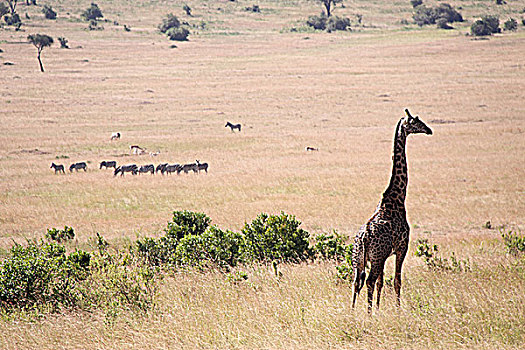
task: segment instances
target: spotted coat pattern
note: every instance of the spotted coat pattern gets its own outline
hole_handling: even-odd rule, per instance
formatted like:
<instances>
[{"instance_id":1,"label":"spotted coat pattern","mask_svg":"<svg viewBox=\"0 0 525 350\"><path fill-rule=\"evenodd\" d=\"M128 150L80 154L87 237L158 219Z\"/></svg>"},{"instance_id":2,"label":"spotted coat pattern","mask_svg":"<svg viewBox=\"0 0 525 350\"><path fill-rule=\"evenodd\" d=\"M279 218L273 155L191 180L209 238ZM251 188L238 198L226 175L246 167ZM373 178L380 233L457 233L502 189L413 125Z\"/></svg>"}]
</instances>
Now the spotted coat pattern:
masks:
<instances>
[{"instance_id":1,"label":"spotted coat pattern","mask_svg":"<svg viewBox=\"0 0 525 350\"><path fill-rule=\"evenodd\" d=\"M373 215L360 229L356 235L354 242L353 257L353 267L355 274L353 300L352 306L355 305L356 298L365 282L366 275L365 268L368 262L370 263L370 271L366 281L368 296L368 312L371 312L372 307L374 287L377 286L377 307L379 307L381 291L383 286L383 272L386 259L392 254L396 255L394 286L397 298L397 304L400 305L401 273L402 265L408 249L409 239L409 227L406 217L405 201L408 182L408 173L405 149L407 136L411 134L419 133L432 134L432 130L418 117L413 118L407 109L404 109L408 117L400 119L397 124L394 139L394 144L392 174L389 185L383 194L382 199Z\"/></svg>"}]
</instances>

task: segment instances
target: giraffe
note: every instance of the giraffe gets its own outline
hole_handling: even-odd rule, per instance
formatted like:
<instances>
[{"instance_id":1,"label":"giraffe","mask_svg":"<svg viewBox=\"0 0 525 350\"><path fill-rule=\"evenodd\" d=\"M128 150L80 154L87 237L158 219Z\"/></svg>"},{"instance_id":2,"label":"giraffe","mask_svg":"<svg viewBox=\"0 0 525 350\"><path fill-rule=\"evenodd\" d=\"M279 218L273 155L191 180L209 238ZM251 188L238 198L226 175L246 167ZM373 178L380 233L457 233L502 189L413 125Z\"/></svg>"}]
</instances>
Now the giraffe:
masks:
<instances>
[{"instance_id":1,"label":"giraffe","mask_svg":"<svg viewBox=\"0 0 525 350\"><path fill-rule=\"evenodd\" d=\"M377 283L377 308L379 308L381 291L383 286L383 274L385 261L392 254L396 254L394 286L397 298L397 305L400 306L401 274L402 265L408 249L409 237L409 225L406 218L405 200L408 181L407 163L405 150L407 135L412 134L423 133L432 136L432 131L417 115L414 119L407 108L405 110L407 116L399 120L397 124L394 137L393 160L392 172L389 185L383 194L382 198L371 218L361 227L355 237L352 257L355 274L352 308L354 307L356 298L365 282L366 275L365 268L368 261L371 267L368 278L366 282L368 295L368 312L371 313L372 309L374 287Z\"/></svg>"}]
</instances>

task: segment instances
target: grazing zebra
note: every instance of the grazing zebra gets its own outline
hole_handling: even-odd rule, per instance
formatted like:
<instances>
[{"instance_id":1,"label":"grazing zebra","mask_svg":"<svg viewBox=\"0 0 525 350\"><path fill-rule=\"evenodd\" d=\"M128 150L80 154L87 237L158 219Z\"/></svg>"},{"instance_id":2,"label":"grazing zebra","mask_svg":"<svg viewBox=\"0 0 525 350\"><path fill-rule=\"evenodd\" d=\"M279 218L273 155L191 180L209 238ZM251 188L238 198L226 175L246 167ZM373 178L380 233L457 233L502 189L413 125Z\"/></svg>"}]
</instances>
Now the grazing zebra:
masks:
<instances>
[{"instance_id":1,"label":"grazing zebra","mask_svg":"<svg viewBox=\"0 0 525 350\"><path fill-rule=\"evenodd\" d=\"M199 174L200 172L200 170L205 170L206 174L207 173L208 165L208 163L203 163L201 164L199 160L196 160L196 167Z\"/></svg>"},{"instance_id":2,"label":"grazing zebra","mask_svg":"<svg viewBox=\"0 0 525 350\"><path fill-rule=\"evenodd\" d=\"M235 130L233 129L238 129L240 133L241 129L241 124L233 124L229 122L227 122L225 126L226 127L230 127L232 132Z\"/></svg>"},{"instance_id":3,"label":"grazing zebra","mask_svg":"<svg viewBox=\"0 0 525 350\"><path fill-rule=\"evenodd\" d=\"M145 153L146 152L145 148L143 148L137 145L131 145L130 148L130 150L132 154L136 154L140 155Z\"/></svg>"},{"instance_id":4,"label":"grazing zebra","mask_svg":"<svg viewBox=\"0 0 525 350\"><path fill-rule=\"evenodd\" d=\"M145 165L140 167L138 171L139 174L143 173L147 173L149 172L153 175L155 172L155 168L153 164L148 164L150 165Z\"/></svg>"},{"instance_id":5,"label":"grazing zebra","mask_svg":"<svg viewBox=\"0 0 525 350\"><path fill-rule=\"evenodd\" d=\"M114 174L115 177L119 172L123 177L125 172L130 172L133 174L131 175L136 175L138 171L138 168L136 164L131 164L127 165L119 166L119 167L115 169Z\"/></svg>"},{"instance_id":6,"label":"grazing zebra","mask_svg":"<svg viewBox=\"0 0 525 350\"><path fill-rule=\"evenodd\" d=\"M112 168L116 169L116 161L102 161L100 164L100 169L102 169L102 167L108 168Z\"/></svg>"},{"instance_id":7,"label":"grazing zebra","mask_svg":"<svg viewBox=\"0 0 525 350\"><path fill-rule=\"evenodd\" d=\"M319 151L319 148L316 148L307 146L305 149L307 152L310 151Z\"/></svg>"},{"instance_id":8,"label":"grazing zebra","mask_svg":"<svg viewBox=\"0 0 525 350\"><path fill-rule=\"evenodd\" d=\"M54 168L55 172L55 175L58 171L59 172L65 173L64 168L64 166L60 164L56 165L58 164L52 163L50 168Z\"/></svg>"},{"instance_id":9,"label":"grazing zebra","mask_svg":"<svg viewBox=\"0 0 525 350\"><path fill-rule=\"evenodd\" d=\"M116 139L120 139L121 135L119 132L113 132L111 136L111 141Z\"/></svg>"},{"instance_id":10,"label":"grazing zebra","mask_svg":"<svg viewBox=\"0 0 525 350\"><path fill-rule=\"evenodd\" d=\"M178 175L180 172L179 168L181 168L181 165L179 164L174 164L172 165L168 165L162 170L162 174L166 173L165 172L168 174L170 174L177 171Z\"/></svg>"},{"instance_id":11,"label":"grazing zebra","mask_svg":"<svg viewBox=\"0 0 525 350\"><path fill-rule=\"evenodd\" d=\"M71 166L69 168L70 172L74 171L72 170L74 169L78 172L79 169L84 169L82 170L87 171L87 164L84 162L79 162L77 163L71 164Z\"/></svg>"},{"instance_id":12,"label":"grazing zebra","mask_svg":"<svg viewBox=\"0 0 525 350\"><path fill-rule=\"evenodd\" d=\"M157 166L155 171L156 171L157 174L160 170L161 171L163 175L164 171L164 170L168 165L168 163L162 163Z\"/></svg>"},{"instance_id":13,"label":"grazing zebra","mask_svg":"<svg viewBox=\"0 0 525 350\"><path fill-rule=\"evenodd\" d=\"M198 172L197 165L196 163L191 163L189 164L185 164L178 169L177 171L178 175L182 170L186 174L191 170L195 173L197 173Z\"/></svg>"}]
</instances>

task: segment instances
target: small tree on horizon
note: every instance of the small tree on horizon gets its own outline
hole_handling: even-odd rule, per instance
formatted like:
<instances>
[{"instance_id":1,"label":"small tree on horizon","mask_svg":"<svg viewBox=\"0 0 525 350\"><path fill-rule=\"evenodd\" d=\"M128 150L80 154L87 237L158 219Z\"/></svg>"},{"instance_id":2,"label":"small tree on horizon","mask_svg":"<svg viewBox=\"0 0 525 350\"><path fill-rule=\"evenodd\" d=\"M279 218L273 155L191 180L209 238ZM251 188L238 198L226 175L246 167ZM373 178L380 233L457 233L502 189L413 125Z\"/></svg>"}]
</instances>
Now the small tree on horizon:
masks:
<instances>
[{"instance_id":1,"label":"small tree on horizon","mask_svg":"<svg viewBox=\"0 0 525 350\"><path fill-rule=\"evenodd\" d=\"M326 11L326 16L329 17L331 16L333 8L335 8L336 4L341 3L344 1L342 0L316 0L321 3L322 7L323 5Z\"/></svg>"},{"instance_id":2,"label":"small tree on horizon","mask_svg":"<svg viewBox=\"0 0 525 350\"><path fill-rule=\"evenodd\" d=\"M41 72L45 72L44 71L43 65L41 59L41 54L42 50L46 47L50 47L53 43L53 38L47 35L43 34L32 34L28 35L27 40L37 48L37 56L39 63Z\"/></svg>"}]
</instances>

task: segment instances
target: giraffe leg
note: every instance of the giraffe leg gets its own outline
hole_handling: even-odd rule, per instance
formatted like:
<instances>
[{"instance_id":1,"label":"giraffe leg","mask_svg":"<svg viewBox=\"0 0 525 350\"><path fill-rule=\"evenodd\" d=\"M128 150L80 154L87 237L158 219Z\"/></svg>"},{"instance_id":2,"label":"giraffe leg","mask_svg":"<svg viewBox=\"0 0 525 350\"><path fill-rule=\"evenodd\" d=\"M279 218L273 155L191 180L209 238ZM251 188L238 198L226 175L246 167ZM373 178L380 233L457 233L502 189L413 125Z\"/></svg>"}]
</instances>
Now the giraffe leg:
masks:
<instances>
[{"instance_id":1,"label":"giraffe leg","mask_svg":"<svg viewBox=\"0 0 525 350\"><path fill-rule=\"evenodd\" d=\"M376 263L371 265L370 273L366 282L367 286L368 300L368 313L372 313L373 295L374 289L376 282L377 279L382 272L382 268L383 264L378 264Z\"/></svg>"},{"instance_id":2,"label":"giraffe leg","mask_svg":"<svg viewBox=\"0 0 525 350\"><path fill-rule=\"evenodd\" d=\"M377 289L377 309L379 309L380 301L381 294L383 285L384 269L384 264L383 267L380 272L376 283Z\"/></svg>"},{"instance_id":3,"label":"giraffe leg","mask_svg":"<svg viewBox=\"0 0 525 350\"><path fill-rule=\"evenodd\" d=\"M406 250L402 252L401 251L398 255L396 252L396 263L395 272L394 287L396 294L396 301L398 308L400 305L400 301L401 279L401 275L402 265L406 254Z\"/></svg>"}]
</instances>

